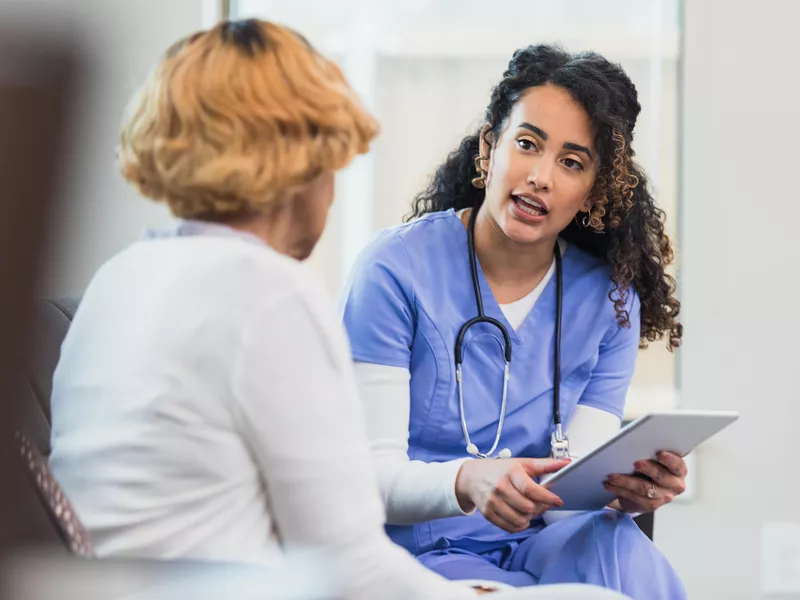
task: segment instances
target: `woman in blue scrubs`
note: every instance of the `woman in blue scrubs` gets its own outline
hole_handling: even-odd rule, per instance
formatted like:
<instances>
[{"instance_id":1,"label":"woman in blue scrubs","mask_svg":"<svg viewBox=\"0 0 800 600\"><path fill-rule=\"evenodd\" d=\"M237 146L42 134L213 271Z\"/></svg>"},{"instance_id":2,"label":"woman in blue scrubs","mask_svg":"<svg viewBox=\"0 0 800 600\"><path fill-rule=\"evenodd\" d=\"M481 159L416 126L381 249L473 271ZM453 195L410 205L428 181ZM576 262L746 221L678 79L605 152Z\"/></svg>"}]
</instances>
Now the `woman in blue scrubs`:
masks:
<instances>
[{"instance_id":1,"label":"woman in blue scrubs","mask_svg":"<svg viewBox=\"0 0 800 600\"><path fill-rule=\"evenodd\" d=\"M494 580L517 586L561 582L586 582L617 590L634 598L685 598L685 590L671 566L635 525L630 514L659 508L685 489L686 464L671 453L634 465L643 477L612 476L606 485L618 498L609 510L575 514L552 512L561 500L536 483L539 476L565 466L552 456L557 264L561 261L563 309L560 358L560 408L573 458L597 445L618 430L639 347L659 339L676 349L681 337L674 280L664 271L673 258L662 211L656 207L641 170L633 161L632 138L640 108L635 87L623 70L595 53L571 54L548 45L517 50L492 94L481 129L465 138L438 169L430 185L415 201L412 221L382 233L362 254L346 291L343 316L350 340L391 537L430 568L450 578ZM481 322L469 328L463 338L462 408L454 353L461 325L478 315L467 239L473 230L477 280L485 314L505 327L514 356L506 378L503 335L495 325ZM479 459L475 451L493 456Z\"/></svg>"}]
</instances>

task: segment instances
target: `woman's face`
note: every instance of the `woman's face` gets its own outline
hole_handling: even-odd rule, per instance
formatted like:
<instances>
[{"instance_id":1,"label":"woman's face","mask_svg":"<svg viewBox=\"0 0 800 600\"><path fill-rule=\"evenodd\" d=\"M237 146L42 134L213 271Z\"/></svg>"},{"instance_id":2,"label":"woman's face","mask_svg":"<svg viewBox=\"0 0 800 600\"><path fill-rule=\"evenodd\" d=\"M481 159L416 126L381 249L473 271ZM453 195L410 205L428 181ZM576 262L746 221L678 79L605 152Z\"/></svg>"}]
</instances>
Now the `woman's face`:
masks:
<instances>
[{"instance_id":1,"label":"woman's face","mask_svg":"<svg viewBox=\"0 0 800 600\"><path fill-rule=\"evenodd\" d=\"M594 129L586 112L566 90L553 85L530 88L512 110L501 132L490 148L482 141L481 156L489 156L486 180L486 194L484 207L491 222L508 238L519 243L553 242L580 210L588 211L592 204L590 194L595 180L597 159L593 144Z\"/></svg>"}]
</instances>

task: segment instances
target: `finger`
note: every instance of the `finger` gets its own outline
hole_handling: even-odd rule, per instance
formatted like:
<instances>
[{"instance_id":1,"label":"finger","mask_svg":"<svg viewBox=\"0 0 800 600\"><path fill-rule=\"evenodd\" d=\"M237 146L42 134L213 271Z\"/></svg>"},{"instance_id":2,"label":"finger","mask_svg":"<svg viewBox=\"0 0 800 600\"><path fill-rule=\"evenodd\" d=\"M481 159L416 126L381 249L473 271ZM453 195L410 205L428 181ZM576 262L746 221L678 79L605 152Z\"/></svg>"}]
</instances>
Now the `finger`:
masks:
<instances>
[{"instance_id":1,"label":"finger","mask_svg":"<svg viewBox=\"0 0 800 600\"><path fill-rule=\"evenodd\" d=\"M657 484L660 487L669 489L679 494L685 492L685 485L682 479L674 474L665 467L658 463L649 461L638 461L634 466L637 472L644 474Z\"/></svg>"},{"instance_id":2,"label":"finger","mask_svg":"<svg viewBox=\"0 0 800 600\"><path fill-rule=\"evenodd\" d=\"M516 511L522 514L532 515L535 509L535 503L518 490L510 479L509 481L498 489L498 496Z\"/></svg>"},{"instance_id":3,"label":"finger","mask_svg":"<svg viewBox=\"0 0 800 600\"><path fill-rule=\"evenodd\" d=\"M648 510L655 510L653 506L657 507L662 506L671 502L675 499L675 495L671 490L655 487L655 494L652 498L647 495L647 492L653 489L652 483L648 483L644 495L641 488L636 489L632 489L608 482L603 484L606 489L615 493L624 490L624 493L617 493L618 497L626 499L644 506L649 506Z\"/></svg>"},{"instance_id":4,"label":"finger","mask_svg":"<svg viewBox=\"0 0 800 600\"><path fill-rule=\"evenodd\" d=\"M658 499L650 499L641 496L631 490L613 485L609 483L604 484L605 489L612 493L619 499L628 501L635 508L634 512L651 512L657 509L660 505Z\"/></svg>"},{"instance_id":5,"label":"finger","mask_svg":"<svg viewBox=\"0 0 800 600\"><path fill-rule=\"evenodd\" d=\"M646 507L641 506L635 502L627 499L618 497L614 502L618 505L620 511L626 513L630 514L635 513L643 513L652 512Z\"/></svg>"},{"instance_id":6,"label":"finger","mask_svg":"<svg viewBox=\"0 0 800 600\"><path fill-rule=\"evenodd\" d=\"M646 498L648 493L653 488L653 482L639 477L617 474L609 476L609 482L616 487L627 490Z\"/></svg>"},{"instance_id":7,"label":"finger","mask_svg":"<svg viewBox=\"0 0 800 600\"><path fill-rule=\"evenodd\" d=\"M509 533L517 533L524 530L518 526L507 521L507 520L496 514L491 512L488 512L484 514L486 520L500 528Z\"/></svg>"},{"instance_id":8,"label":"finger","mask_svg":"<svg viewBox=\"0 0 800 600\"><path fill-rule=\"evenodd\" d=\"M661 451L657 455L658 462L660 463L675 475L681 478L685 478L688 473L688 469L685 460L681 457L673 453Z\"/></svg>"},{"instance_id":9,"label":"finger","mask_svg":"<svg viewBox=\"0 0 800 600\"><path fill-rule=\"evenodd\" d=\"M486 511L499 515L511 524L518 526L530 522L533 512L523 511L516 510L513 506L509 505L500 495L496 495L488 499L486 506Z\"/></svg>"},{"instance_id":10,"label":"finger","mask_svg":"<svg viewBox=\"0 0 800 600\"><path fill-rule=\"evenodd\" d=\"M540 503L534 503L534 511L531 520L542 515L546 512L555 508L551 505Z\"/></svg>"},{"instance_id":11,"label":"finger","mask_svg":"<svg viewBox=\"0 0 800 600\"><path fill-rule=\"evenodd\" d=\"M530 477L535 477L556 472L568 465L571 461L568 459L520 459L518 462Z\"/></svg>"},{"instance_id":12,"label":"finger","mask_svg":"<svg viewBox=\"0 0 800 600\"><path fill-rule=\"evenodd\" d=\"M534 481L529 477L525 475L512 472L510 479L516 489L533 502L546 504L550 506L559 507L563 506L563 501L556 495Z\"/></svg>"},{"instance_id":13,"label":"finger","mask_svg":"<svg viewBox=\"0 0 800 600\"><path fill-rule=\"evenodd\" d=\"M643 497L636 492L607 483L603 486L611 492L616 494L618 498L624 499L635 504L643 509L641 512L646 512L653 511L662 506L671 502L675 496L670 491L656 488L656 496L652 498Z\"/></svg>"},{"instance_id":14,"label":"finger","mask_svg":"<svg viewBox=\"0 0 800 600\"><path fill-rule=\"evenodd\" d=\"M523 531L529 527L532 517L528 515L522 515L507 506L499 505L488 507L485 516L489 521L508 532L515 533Z\"/></svg>"}]
</instances>

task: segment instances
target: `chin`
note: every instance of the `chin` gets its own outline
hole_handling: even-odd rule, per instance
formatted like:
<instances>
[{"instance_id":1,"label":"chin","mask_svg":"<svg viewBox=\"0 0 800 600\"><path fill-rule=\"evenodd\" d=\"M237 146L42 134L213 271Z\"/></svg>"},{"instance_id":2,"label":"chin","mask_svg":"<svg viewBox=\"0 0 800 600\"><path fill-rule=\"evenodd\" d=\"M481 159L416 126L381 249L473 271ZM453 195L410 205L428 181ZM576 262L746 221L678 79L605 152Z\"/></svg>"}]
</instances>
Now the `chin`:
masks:
<instances>
[{"instance_id":1,"label":"chin","mask_svg":"<svg viewBox=\"0 0 800 600\"><path fill-rule=\"evenodd\" d=\"M303 242L296 245L292 250L290 254L292 257L299 261L305 261L311 256L316 246L318 239L313 240L306 240Z\"/></svg>"},{"instance_id":2,"label":"chin","mask_svg":"<svg viewBox=\"0 0 800 600\"><path fill-rule=\"evenodd\" d=\"M532 225L515 220L510 218L503 224L502 228L505 235L511 240L516 243L523 244L534 244L549 238L549 237L540 225Z\"/></svg>"},{"instance_id":3,"label":"chin","mask_svg":"<svg viewBox=\"0 0 800 600\"><path fill-rule=\"evenodd\" d=\"M533 244L549 238L548 232L551 229L550 216L541 217L531 220L517 216L512 201L507 208L498 220L500 227L507 238L516 243L523 244Z\"/></svg>"},{"instance_id":4,"label":"chin","mask_svg":"<svg viewBox=\"0 0 800 600\"><path fill-rule=\"evenodd\" d=\"M303 261L307 260L311 255L314 249L306 251L306 250L301 251L299 250L291 253L291 257L299 261Z\"/></svg>"}]
</instances>

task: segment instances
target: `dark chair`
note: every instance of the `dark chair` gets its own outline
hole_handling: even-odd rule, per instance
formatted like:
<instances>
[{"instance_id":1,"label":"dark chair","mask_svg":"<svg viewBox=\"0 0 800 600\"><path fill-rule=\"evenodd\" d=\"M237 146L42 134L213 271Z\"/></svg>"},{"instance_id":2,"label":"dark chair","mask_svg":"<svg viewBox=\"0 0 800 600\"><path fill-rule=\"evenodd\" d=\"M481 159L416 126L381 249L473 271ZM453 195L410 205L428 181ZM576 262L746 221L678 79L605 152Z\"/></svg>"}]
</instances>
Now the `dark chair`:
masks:
<instances>
[{"instance_id":1,"label":"dark chair","mask_svg":"<svg viewBox=\"0 0 800 600\"><path fill-rule=\"evenodd\" d=\"M638 526L652 542L653 538L654 522L654 513L644 513L640 515L634 519Z\"/></svg>"},{"instance_id":2,"label":"dark chair","mask_svg":"<svg viewBox=\"0 0 800 600\"><path fill-rule=\"evenodd\" d=\"M57 300L43 300L36 303L30 341L30 347L26 380L22 388L24 395L20 404L23 431L43 456L50 456L50 425L51 421L50 402L53 375L59 359L61 346L73 319L78 306L78 299L59 299Z\"/></svg>"},{"instance_id":3,"label":"dark chair","mask_svg":"<svg viewBox=\"0 0 800 600\"><path fill-rule=\"evenodd\" d=\"M66 495L51 473L47 461L33 444L22 434L18 432L15 437L18 443L19 457L30 483L37 493L40 502L51 522L65 546L75 555L87 558L93 557L93 550L90 538Z\"/></svg>"},{"instance_id":4,"label":"dark chair","mask_svg":"<svg viewBox=\"0 0 800 600\"><path fill-rule=\"evenodd\" d=\"M18 530L18 537L28 546L45 546L52 550L62 549L66 553L74 553L84 557L91 546L81 541L77 543L70 539L70 528L67 522L62 522L68 503L55 480L50 476L46 461L50 451L50 401L53 374L59 358L61 345L70 325L78 303L74 300L49 300L35 302L32 323L28 330L27 342L28 356L24 369L17 376L16 424L18 435L14 442L17 458L11 466L8 483L17 490L18 500L15 525ZM73 524L72 531L85 534L85 530ZM75 515L70 507L68 514Z\"/></svg>"}]
</instances>

